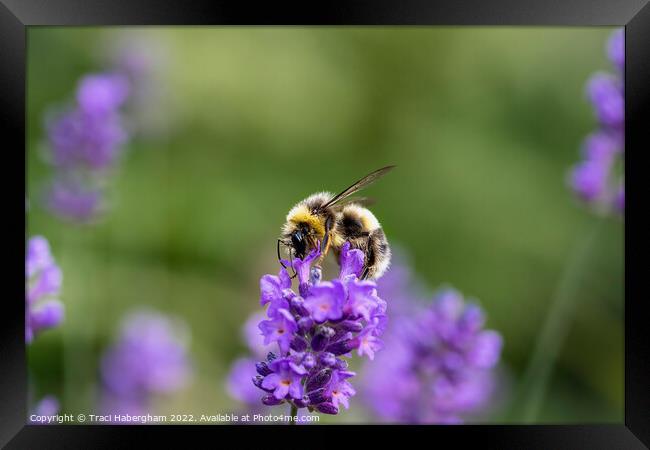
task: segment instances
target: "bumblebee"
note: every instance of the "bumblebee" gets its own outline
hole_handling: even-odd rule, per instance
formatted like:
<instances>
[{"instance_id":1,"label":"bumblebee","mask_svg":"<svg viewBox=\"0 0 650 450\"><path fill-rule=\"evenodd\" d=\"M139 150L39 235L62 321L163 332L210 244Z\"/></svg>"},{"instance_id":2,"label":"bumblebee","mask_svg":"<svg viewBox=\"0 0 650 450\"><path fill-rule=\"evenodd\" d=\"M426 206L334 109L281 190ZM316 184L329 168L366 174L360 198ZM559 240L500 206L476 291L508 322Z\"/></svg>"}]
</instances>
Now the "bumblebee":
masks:
<instances>
[{"instance_id":1,"label":"bumblebee","mask_svg":"<svg viewBox=\"0 0 650 450\"><path fill-rule=\"evenodd\" d=\"M297 203L288 213L277 247L278 258L283 266L280 251L280 244L289 247L289 255L303 259L312 250L319 246L322 254L316 264L320 264L331 248L338 259L342 246L349 241L351 248L361 250L365 256L365 263L360 279L376 279L382 276L390 265L391 251L384 233L379 222L373 213L367 208L372 202L366 198L356 198L351 196L383 176L396 166L387 166L372 172L336 195L326 192L316 193Z\"/></svg>"}]
</instances>

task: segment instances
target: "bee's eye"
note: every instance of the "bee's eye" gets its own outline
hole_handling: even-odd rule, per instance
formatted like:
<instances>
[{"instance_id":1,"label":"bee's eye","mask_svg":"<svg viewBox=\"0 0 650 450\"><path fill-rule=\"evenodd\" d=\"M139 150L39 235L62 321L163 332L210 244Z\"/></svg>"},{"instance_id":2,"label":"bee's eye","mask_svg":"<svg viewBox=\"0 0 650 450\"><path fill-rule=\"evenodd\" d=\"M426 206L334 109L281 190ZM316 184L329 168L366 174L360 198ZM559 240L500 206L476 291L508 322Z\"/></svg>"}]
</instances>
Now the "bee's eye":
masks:
<instances>
[{"instance_id":1,"label":"bee's eye","mask_svg":"<svg viewBox=\"0 0 650 450\"><path fill-rule=\"evenodd\" d=\"M291 236L292 245L295 251L297 256L302 257L306 250L306 243L304 239L302 231L295 231Z\"/></svg>"}]
</instances>

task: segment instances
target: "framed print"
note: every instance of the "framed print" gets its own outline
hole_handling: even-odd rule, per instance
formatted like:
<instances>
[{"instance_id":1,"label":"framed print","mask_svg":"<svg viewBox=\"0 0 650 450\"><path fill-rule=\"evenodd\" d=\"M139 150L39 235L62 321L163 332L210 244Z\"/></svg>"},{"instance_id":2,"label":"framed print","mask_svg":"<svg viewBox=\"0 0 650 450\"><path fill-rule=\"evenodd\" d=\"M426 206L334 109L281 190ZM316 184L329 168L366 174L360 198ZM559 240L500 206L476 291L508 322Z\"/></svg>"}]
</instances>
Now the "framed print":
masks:
<instances>
[{"instance_id":1,"label":"framed print","mask_svg":"<svg viewBox=\"0 0 650 450\"><path fill-rule=\"evenodd\" d=\"M315 5L161 1L115 2L60 0L49 2L3 0L0 7L2 107L11 177L6 218L18 224L18 201L24 209L25 244L8 239L10 259L25 258L24 305L17 301L17 274L7 277L12 288L3 313L1 442L9 448L117 447L185 433L264 435L362 429L365 435L402 432L499 448L643 448L649 444L648 345L642 283L644 263L641 172L650 74L650 8L644 0L551 3L494 1L490 2L356 2ZM14 193L17 182L25 186L24 200Z\"/></svg>"}]
</instances>

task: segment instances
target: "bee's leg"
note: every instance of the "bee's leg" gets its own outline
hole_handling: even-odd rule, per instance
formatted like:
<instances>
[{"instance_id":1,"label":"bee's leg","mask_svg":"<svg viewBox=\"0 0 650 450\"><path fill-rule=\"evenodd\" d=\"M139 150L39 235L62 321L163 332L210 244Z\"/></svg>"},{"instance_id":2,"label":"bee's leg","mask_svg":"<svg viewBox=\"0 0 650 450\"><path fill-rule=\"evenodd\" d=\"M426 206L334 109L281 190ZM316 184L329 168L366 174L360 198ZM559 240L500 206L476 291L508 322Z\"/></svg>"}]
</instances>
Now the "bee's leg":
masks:
<instances>
[{"instance_id":1,"label":"bee's leg","mask_svg":"<svg viewBox=\"0 0 650 450\"><path fill-rule=\"evenodd\" d=\"M320 266L322 262L326 256L330 248L331 244L331 232L333 220L331 216L326 219L325 224L325 231L324 235L323 240L320 244L320 248L321 254L317 262L317 266Z\"/></svg>"},{"instance_id":2,"label":"bee's leg","mask_svg":"<svg viewBox=\"0 0 650 450\"><path fill-rule=\"evenodd\" d=\"M364 265L360 279L363 280L367 279L369 277L371 268L375 265L375 257L373 237L370 233L367 238L366 244L365 261Z\"/></svg>"},{"instance_id":3,"label":"bee's leg","mask_svg":"<svg viewBox=\"0 0 650 450\"><path fill-rule=\"evenodd\" d=\"M278 260L283 268L287 268L285 264L283 263L280 252L280 246L281 242L283 245L284 243L285 242L280 239L278 239L277 242L277 256Z\"/></svg>"},{"instance_id":4,"label":"bee's leg","mask_svg":"<svg viewBox=\"0 0 650 450\"><path fill-rule=\"evenodd\" d=\"M292 251L293 250L289 249L289 253L290 265L293 272L293 275L290 276L291 279L295 278L297 275L297 273L294 267L293 262L292 255Z\"/></svg>"}]
</instances>

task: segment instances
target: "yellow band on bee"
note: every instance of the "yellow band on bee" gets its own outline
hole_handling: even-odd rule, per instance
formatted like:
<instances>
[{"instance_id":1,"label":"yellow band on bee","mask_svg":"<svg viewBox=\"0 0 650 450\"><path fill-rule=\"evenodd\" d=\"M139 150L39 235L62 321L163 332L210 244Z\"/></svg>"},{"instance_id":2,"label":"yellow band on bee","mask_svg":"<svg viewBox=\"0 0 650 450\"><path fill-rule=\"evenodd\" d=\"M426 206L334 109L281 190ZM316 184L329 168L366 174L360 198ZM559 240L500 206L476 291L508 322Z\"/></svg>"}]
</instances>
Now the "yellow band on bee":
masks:
<instances>
[{"instance_id":1,"label":"yellow band on bee","mask_svg":"<svg viewBox=\"0 0 650 450\"><path fill-rule=\"evenodd\" d=\"M297 225L301 223L305 223L316 233L318 238L321 239L324 237L325 230L324 223L324 218L321 218L311 213L305 206L298 208L290 215L289 220L290 221Z\"/></svg>"}]
</instances>

